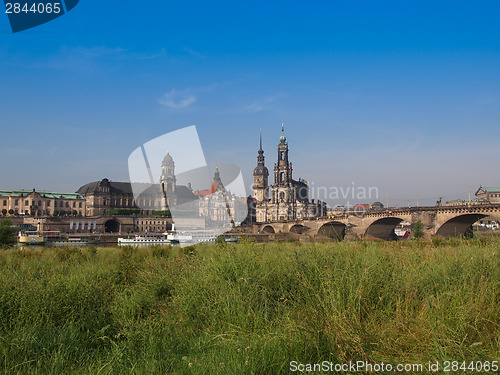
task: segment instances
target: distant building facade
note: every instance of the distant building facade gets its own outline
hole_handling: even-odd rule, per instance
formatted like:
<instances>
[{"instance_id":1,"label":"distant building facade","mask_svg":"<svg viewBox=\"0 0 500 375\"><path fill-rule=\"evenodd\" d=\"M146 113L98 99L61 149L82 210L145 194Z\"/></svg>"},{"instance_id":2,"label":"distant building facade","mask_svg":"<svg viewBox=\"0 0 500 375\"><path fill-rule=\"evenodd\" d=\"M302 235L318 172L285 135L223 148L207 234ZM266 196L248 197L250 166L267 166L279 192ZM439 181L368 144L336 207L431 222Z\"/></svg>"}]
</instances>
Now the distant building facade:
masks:
<instances>
[{"instance_id":1,"label":"distant building facade","mask_svg":"<svg viewBox=\"0 0 500 375\"><path fill-rule=\"evenodd\" d=\"M476 198L484 200L492 204L500 204L500 187L480 187L476 192L475 194Z\"/></svg>"},{"instance_id":2,"label":"distant building facade","mask_svg":"<svg viewBox=\"0 0 500 375\"><path fill-rule=\"evenodd\" d=\"M75 193L61 193L45 191L36 191L34 188L32 191L20 190L0 190L0 210L3 216L31 216L38 217L59 215L60 214L67 215L86 216L86 200L81 194Z\"/></svg>"},{"instance_id":3,"label":"distant building facade","mask_svg":"<svg viewBox=\"0 0 500 375\"><path fill-rule=\"evenodd\" d=\"M107 210L121 208L137 208L130 183L124 182L113 182L106 178L105 178L100 181L92 182L80 187L76 192L81 195L86 199L86 216L99 216L104 215Z\"/></svg>"},{"instance_id":4,"label":"distant building facade","mask_svg":"<svg viewBox=\"0 0 500 375\"><path fill-rule=\"evenodd\" d=\"M269 190L268 180L269 174L268 170L265 166L264 153L262 146L262 136L260 140L260 148L258 152L257 165L254 171L254 184L253 188L256 201L256 222L279 221L301 219L307 219L326 215L326 203L319 201L316 203L309 201L309 188L306 180L300 179L297 181L292 178L292 174L293 168L288 156L289 150L284 131L284 127L282 124L282 133L278 147L278 159L274 166L274 183Z\"/></svg>"},{"instance_id":5,"label":"distant building facade","mask_svg":"<svg viewBox=\"0 0 500 375\"><path fill-rule=\"evenodd\" d=\"M164 201L167 194L169 198L170 204L179 204L197 200L191 188L186 186L176 185L175 168L175 164L171 156L168 151L162 162L162 172L159 185L153 185L147 184L145 189L139 196L136 203L131 183L127 182L113 182L106 178L102 180L89 183L79 188L77 192L86 198L86 210L87 216L100 216L105 214L107 210L120 209L140 209L142 215L152 215L154 211L158 211L164 209L168 209L168 204Z\"/></svg>"},{"instance_id":6,"label":"distant building facade","mask_svg":"<svg viewBox=\"0 0 500 375\"><path fill-rule=\"evenodd\" d=\"M135 198L131 183L125 182L115 182L105 179L87 184L81 187L77 193L86 198L86 216L100 216L105 215L107 211L117 209L139 209L139 214L141 218L136 226L137 231L154 231L163 230L169 226L166 220L155 217L154 212L167 210L171 207L177 209L177 219L194 218L202 218L207 220L207 224L235 219L229 216L235 212L238 203L241 210L241 204L246 204L247 198L238 197L226 190L222 182L218 169L216 169L213 182L209 189L193 191L189 183L188 186L178 185L175 173L175 163L168 151L162 162L161 170L160 183L153 185L144 183L143 191ZM197 227L202 225L196 223Z\"/></svg>"},{"instance_id":7,"label":"distant building facade","mask_svg":"<svg viewBox=\"0 0 500 375\"><path fill-rule=\"evenodd\" d=\"M214 175L213 182L209 189L195 191L195 195L199 198L198 204L200 217L205 217L209 222L215 222L219 223L224 222L231 223L237 225L241 224L236 220L242 220L247 217L241 217L242 210L246 211L248 209L247 202L249 198L236 196L235 194L227 190L223 184L218 168L216 168ZM246 212L244 216L248 216Z\"/></svg>"},{"instance_id":8,"label":"distant building facade","mask_svg":"<svg viewBox=\"0 0 500 375\"><path fill-rule=\"evenodd\" d=\"M500 187L484 187L480 186L478 190L477 190L475 194L475 198L471 199L458 199L446 202L446 206L452 206L477 205L500 204Z\"/></svg>"},{"instance_id":9,"label":"distant building facade","mask_svg":"<svg viewBox=\"0 0 500 375\"><path fill-rule=\"evenodd\" d=\"M474 206L481 205L486 205L491 203L486 200L481 198L475 198L470 200L466 199L460 199L449 201L446 202L446 206L455 206L474 205Z\"/></svg>"}]
</instances>

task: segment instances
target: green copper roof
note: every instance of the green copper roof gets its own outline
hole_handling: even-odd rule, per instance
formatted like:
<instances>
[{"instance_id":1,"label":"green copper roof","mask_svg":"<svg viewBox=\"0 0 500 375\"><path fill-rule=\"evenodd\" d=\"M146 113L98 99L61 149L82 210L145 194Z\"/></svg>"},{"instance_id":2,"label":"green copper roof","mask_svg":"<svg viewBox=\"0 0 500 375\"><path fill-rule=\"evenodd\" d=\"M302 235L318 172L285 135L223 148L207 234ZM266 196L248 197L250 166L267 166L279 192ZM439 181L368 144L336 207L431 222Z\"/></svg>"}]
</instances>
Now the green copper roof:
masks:
<instances>
[{"instance_id":1,"label":"green copper roof","mask_svg":"<svg viewBox=\"0 0 500 375\"><path fill-rule=\"evenodd\" d=\"M73 199L86 200L81 194L73 193L63 193L43 191L34 191L45 198L54 199ZM33 193L33 191L25 190L0 190L0 197L24 197L28 196Z\"/></svg>"},{"instance_id":2,"label":"green copper roof","mask_svg":"<svg viewBox=\"0 0 500 375\"><path fill-rule=\"evenodd\" d=\"M485 192L491 192L500 193L500 187L480 187L480 190L483 190Z\"/></svg>"},{"instance_id":3,"label":"green copper roof","mask_svg":"<svg viewBox=\"0 0 500 375\"><path fill-rule=\"evenodd\" d=\"M281 142L286 142L286 138L284 134L284 125L282 122L282 133L280 139Z\"/></svg>"}]
</instances>

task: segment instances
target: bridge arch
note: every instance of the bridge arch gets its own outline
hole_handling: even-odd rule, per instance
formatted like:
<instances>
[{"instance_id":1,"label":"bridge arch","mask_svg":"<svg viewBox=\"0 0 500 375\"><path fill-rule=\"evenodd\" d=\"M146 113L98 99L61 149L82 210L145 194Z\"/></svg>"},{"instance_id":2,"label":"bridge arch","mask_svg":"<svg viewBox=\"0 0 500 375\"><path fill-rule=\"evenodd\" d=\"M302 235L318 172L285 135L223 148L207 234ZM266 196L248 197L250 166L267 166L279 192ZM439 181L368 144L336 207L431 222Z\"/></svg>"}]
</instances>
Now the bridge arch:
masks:
<instances>
[{"instance_id":1,"label":"bridge arch","mask_svg":"<svg viewBox=\"0 0 500 375\"><path fill-rule=\"evenodd\" d=\"M114 219L107 220L104 224L105 232L108 233L119 233L120 231L120 222L117 220L113 218Z\"/></svg>"},{"instance_id":2,"label":"bridge arch","mask_svg":"<svg viewBox=\"0 0 500 375\"><path fill-rule=\"evenodd\" d=\"M289 231L291 233L302 234L309 230L310 230L310 228L304 225L300 224L296 224L292 226Z\"/></svg>"},{"instance_id":3,"label":"bridge arch","mask_svg":"<svg viewBox=\"0 0 500 375\"><path fill-rule=\"evenodd\" d=\"M403 221L403 219L396 217L385 217L375 221L369 225L365 233L365 238L369 239L371 238L385 240L397 240L397 236L394 231L395 227Z\"/></svg>"},{"instance_id":4,"label":"bridge arch","mask_svg":"<svg viewBox=\"0 0 500 375\"><path fill-rule=\"evenodd\" d=\"M331 221L333 222L328 222L322 225L318 230L317 236L323 236L338 240L338 241L342 241L344 238L346 234L346 225L343 223L336 221Z\"/></svg>"},{"instance_id":5,"label":"bridge arch","mask_svg":"<svg viewBox=\"0 0 500 375\"><path fill-rule=\"evenodd\" d=\"M265 233L269 234L273 234L275 233L275 229L271 225L267 225L263 227L262 231Z\"/></svg>"},{"instance_id":6,"label":"bridge arch","mask_svg":"<svg viewBox=\"0 0 500 375\"><path fill-rule=\"evenodd\" d=\"M445 237L453 237L462 235L468 237L473 237L472 225L477 221L487 216L483 214L465 214L463 215L457 216L450 219L440 226L436 233L436 236Z\"/></svg>"}]
</instances>

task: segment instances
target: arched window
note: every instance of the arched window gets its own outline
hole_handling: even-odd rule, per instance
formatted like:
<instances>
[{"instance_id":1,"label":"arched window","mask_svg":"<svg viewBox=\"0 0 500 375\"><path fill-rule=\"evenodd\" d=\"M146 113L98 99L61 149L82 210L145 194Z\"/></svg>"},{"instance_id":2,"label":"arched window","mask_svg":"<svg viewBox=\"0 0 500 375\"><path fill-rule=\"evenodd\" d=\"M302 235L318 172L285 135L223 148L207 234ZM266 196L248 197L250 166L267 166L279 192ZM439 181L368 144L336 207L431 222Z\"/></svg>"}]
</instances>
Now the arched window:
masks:
<instances>
[{"instance_id":1,"label":"arched window","mask_svg":"<svg viewBox=\"0 0 500 375\"><path fill-rule=\"evenodd\" d=\"M282 172L280 174L280 182L284 182L285 180L285 174L286 173Z\"/></svg>"}]
</instances>

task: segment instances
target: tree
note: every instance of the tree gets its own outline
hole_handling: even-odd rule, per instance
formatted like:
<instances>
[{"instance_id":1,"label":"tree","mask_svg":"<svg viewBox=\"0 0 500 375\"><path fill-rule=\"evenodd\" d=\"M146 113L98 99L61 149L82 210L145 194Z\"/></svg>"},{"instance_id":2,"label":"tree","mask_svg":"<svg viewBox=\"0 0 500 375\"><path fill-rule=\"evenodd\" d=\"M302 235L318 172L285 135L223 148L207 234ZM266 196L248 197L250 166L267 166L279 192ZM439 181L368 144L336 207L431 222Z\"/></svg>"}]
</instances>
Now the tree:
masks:
<instances>
[{"instance_id":1,"label":"tree","mask_svg":"<svg viewBox=\"0 0 500 375\"><path fill-rule=\"evenodd\" d=\"M6 209L2 209L2 211L1 211L3 216L5 216L7 214L7 210Z\"/></svg>"},{"instance_id":2,"label":"tree","mask_svg":"<svg viewBox=\"0 0 500 375\"><path fill-rule=\"evenodd\" d=\"M17 229L14 227L12 227L12 223L11 219L4 219L0 221L0 247L4 247L4 246L8 247L16 243L17 239L16 238Z\"/></svg>"},{"instance_id":3,"label":"tree","mask_svg":"<svg viewBox=\"0 0 500 375\"><path fill-rule=\"evenodd\" d=\"M414 224L413 229L413 237L418 239L424 237L423 222L422 224L421 220L419 220Z\"/></svg>"},{"instance_id":4,"label":"tree","mask_svg":"<svg viewBox=\"0 0 500 375\"><path fill-rule=\"evenodd\" d=\"M58 210L54 210L53 212L53 216L58 216L59 215L59 211Z\"/></svg>"},{"instance_id":5,"label":"tree","mask_svg":"<svg viewBox=\"0 0 500 375\"><path fill-rule=\"evenodd\" d=\"M8 213L10 214L8 215L13 215L15 211L13 209L9 209Z\"/></svg>"}]
</instances>

